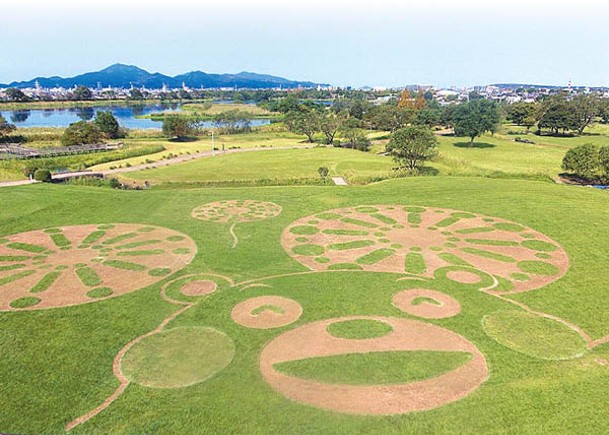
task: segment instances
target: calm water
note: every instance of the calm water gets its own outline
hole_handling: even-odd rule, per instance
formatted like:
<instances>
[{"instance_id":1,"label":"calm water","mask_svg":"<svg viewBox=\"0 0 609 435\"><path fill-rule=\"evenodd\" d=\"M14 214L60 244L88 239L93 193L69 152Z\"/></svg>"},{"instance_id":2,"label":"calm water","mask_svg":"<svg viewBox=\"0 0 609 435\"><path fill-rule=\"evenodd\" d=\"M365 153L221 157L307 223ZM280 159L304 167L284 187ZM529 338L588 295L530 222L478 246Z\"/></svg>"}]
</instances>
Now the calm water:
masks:
<instances>
[{"instance_id":1,"label":"calm water","mask_svg":"<svg viewBox=\"0 0 609 435\"><path fill-rule=\"evenodd\" d=\"M118 106L90 107L63 109L41 109L6 111L0 111L1 115L9 122L14 124L18 127L66 127L70 124L81 120L88 121L94 118L98 111L111 111L122 127L134 129L160 129L163 124L159 121L154 121L150 119L140 119L135 116L146 115L171 110L180 110L180 104L158 104L154 105L128 106L130 107ZM257 126L269 124L271 120L263 119L256 119L251 121L251 126ZM213 127L213 122L205 122L203 127Z\"/></svg>"}]
</instances>

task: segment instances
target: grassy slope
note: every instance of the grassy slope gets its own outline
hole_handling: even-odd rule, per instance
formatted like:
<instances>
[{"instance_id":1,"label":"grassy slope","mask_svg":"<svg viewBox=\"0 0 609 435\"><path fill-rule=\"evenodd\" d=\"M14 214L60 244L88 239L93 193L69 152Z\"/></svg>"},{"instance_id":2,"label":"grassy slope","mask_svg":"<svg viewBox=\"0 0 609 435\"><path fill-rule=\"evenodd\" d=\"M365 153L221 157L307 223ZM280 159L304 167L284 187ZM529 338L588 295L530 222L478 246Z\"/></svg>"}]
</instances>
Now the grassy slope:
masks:
<instances>
[{"instance_id":1,"label":"grassy slope","mask_svg":"<svg viewBox=\"0 0 609 435\"><path fill-rule=\"evenodd\" d=\"M473 147L469 147L469 141L463 138L439 137L439 158L430 165L446 175L504 176L541 178L555 177L560 171L560 164L568 146L551 146L526 144L514 142L512 138L486 135L475 140Z\"/></svg>"},{"instance_id":2,"label":"grassy slope","mask_svg":"<svg viewBox=\"0 0 609 435\"><path fill-rule=\"evenodd\" d=\"M388 175L393 165L390 159L375 155L347 149L329 148L314 148L310 149L278 150L249 153L222 155L177 165L156 169L134 172L126 174L126 178L137 180L147 180L155 182L180 182L230 180L247 180L264 178L279 179L312 178L319 178L318 171L319 166L327 166L330 170L330 176L370 176L379 174Z\"/></svg>"},{"instance_id":3,"label":"grassy slope","mask_svg":"<svg viewBox=\"0 0 609 435\"><path fill-rule=\"evenodd\" d=\"M163 225L189 234L199 244L199 254L186 270L190 272L213 271L241 280L305 270L284 253L278 241L282 230L296 218L335 207L360 204L397 203L446 207L504 217L532 227L559 241L571 257L568 275L543 289L515 296L534 307L576 322L595 338L609 333L609 301L605 296L608 278L604 252L609 243L609 197L603 191L535 182L447 177L395 180L365 187L339 188L316 188L312 187L167 191L121 191L41 185L1 190L0 235L57 225L114 222L133 222ZM156 390L133 386L106 411L76 432L186 432L203 427L210 431L243 431L263 433L283 431L333 433L376 432L388 433L539 432L572 433L584 430L594 433L607 432L609 425L603 412L609 380L605 368L593 362L593 356L609 357L608 345L578 360L558 362L539 361L508 350L484 335L480 322L483 315L506 307L494 298L474 292L459 294L465 308L461 316L437 322L469 337L486 354L492 375L485 385L466 399L432 411L385 418L338 415L291 403L274 393L261 378L256 368L259 350L277 331L246 331L232 323L227 315L232 304L245 298L242 292L221 292L215 304L201 304L177 319L171 326L216 326L230 335L238 346L235 359L225 372L206 383L180 390ZM19 433L61 433L66 422L100 403L118 385L111 372L111 359L126 342L156 326L174 308L161 300L155 286L119 298L72 308L25 313L0 313L0 373L2 396L11 398L0 408L0 430ZM391 275L345 273L274 280L272 289L250 289L248 295L280 292L298 300L305 308L302 322L350 314L400 315L390 304L391 294L400 289ZM212 200L243 199L271 200L284 206L279 218L236 226L240 245L232 250L228 226L196 221L189 216L192 208Z\"/></svg>"},{"instance_id":4,"label":"grassy slope","mask_svg":"<svg viewBox=\"0 0 609 435\"><path fill-rule=\"evenodd\" d=\"M279 151L261 154L249 154L220 156L214 159L204 159L171 167L131 173L126 178L164 182L187 182L247 179L315 177L319 166L329 166L332 175L340 175L352 178L378 176L387 177L395 165L391 159L375 154L384 150L384 140L375 145L369 153L342 149L317 149L294 151ZM560 164L567 146L524 145L502 137L487 136L478 139L470 149L462 138L448 137L439 137L439 157L428 165L443 175L454 175L546 179L555 177L560 171ZM258 144L276 144L276 141L265 141L260 139L288 133L270 133L266 137L262 132L249 135L223 136L219 142L226 141L226 145L237 144L243 148ZM285 143L298 144L292 139L287 139Z\"/></svg>"}]
</instances>

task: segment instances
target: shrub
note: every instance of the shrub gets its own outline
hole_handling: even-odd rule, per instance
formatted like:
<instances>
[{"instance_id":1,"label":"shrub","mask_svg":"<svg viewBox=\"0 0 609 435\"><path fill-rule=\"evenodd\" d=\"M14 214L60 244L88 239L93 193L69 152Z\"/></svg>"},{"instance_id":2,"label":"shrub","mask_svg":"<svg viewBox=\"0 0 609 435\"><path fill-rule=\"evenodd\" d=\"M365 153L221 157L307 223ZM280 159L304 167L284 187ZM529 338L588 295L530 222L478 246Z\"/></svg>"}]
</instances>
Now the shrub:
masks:
<instances>
[{"instance_id":1,"label":"shrub","mask_svg":"<svg viewBox=\"0 0 609 435\"><path fill-rule=\"evenodd\" d=\"M568 150L563 159L562 164L562 168L584 178L589 179L595 178L599 171L600 167L599 154L599 150L597 146L593 144L586 144Z\"/></svg>"},{"instance_id":2,"label":"shrub","mask_svg":"<svg viewBox=\"0 0 609 435\"><path fill-rule=\"evenodd\" d=\"M34 178L36 181L45 182L51 182L52 180L51 172L47 169L37 169L34 173Z\"/></svg>"}]
</instances>

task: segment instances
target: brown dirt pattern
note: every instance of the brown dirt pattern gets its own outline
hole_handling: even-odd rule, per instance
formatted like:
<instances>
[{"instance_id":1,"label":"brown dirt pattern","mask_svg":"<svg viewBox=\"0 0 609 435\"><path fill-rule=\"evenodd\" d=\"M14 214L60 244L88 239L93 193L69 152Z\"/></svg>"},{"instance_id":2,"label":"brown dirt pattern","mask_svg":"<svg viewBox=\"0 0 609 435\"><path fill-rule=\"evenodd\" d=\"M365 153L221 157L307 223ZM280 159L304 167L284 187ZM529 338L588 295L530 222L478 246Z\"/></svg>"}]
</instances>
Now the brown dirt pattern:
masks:
<instances>
[{"instance_id":1,"label":"brown dirt pattern","mask_svg":"<svg viewBox=\"0 0 609 435\"><path fill-rule=\"evenodd\" d=\"M96 225L83 225L62 227L56 232L70 241L69 249L61 249L52 241L53 234L40 230L17 234L5 237L10 241L0 244L0 266L23 265L20 269L0 271L0 310L15 310L9 304L16 299L33 296L41 299L40 303L26 309L40 309L70 306L122 295L153 284L169 274L181 269L190 262L197 252L196 244L187 235L165 228L145 225L127 224L114 224L111 229ZM93 270L100 279L100 283L93 285L85 285L77 275L77 270L85 266ZM45 291L33 293L30 291L47 273L56 271L60 275ZM144 270L126 270L102 264L109 259L138 264ZM112 294L103 298L93 298L86 295L89 290L105 287L112 289ZM46 249L44 253L33 253L18 249L11 243L25 243ZM31 275L8 283L1 280L23 271L33 271ZM83 245L83 241L91 234L97 231L105 231L104 235L93 243ZM153 276L148 273L154 269L167 269L164 276ZM123 235L133 235L127 238L110 243L113 239ZM151 241L155 243L131 247L127 245ZM14 261L15 257L28 257L22 261Z\"/></svg>"},{"instance_id":2,"label":"brown dirt pattern","mask_svg":"<svg viewBox=\"0 0 609 435\"><path fill-rule=\"evenodd\" d=\"M517 293L542 287L564 275L568 269L569 261L566 253L557 243L535 230L498 218L446 209L420 207L417 213L407 206L393 205L376 205L336 209L301 218L289 225L282 234L281 243L286 252L298 261L312 270L322 271L340 263L358 264L365 271L401 273L414 273L406 269L406 258L408 254L422 254L426 267L422 275L431 277L436 269L453 264L446 259L447 254L457 257L475 268L510 281L514 288L508 293ZM545 262L556 268L557 272L549 276L523 272L517 264L522 261ZM378 249L389 249L390 255L375 262L357 260ZM372 241L372 245L337 249L335 245L360 241ZM527 247L532 240L555 250L547 252L540 251ZM315 245L317 250L324 249L322 254L299 251L299 245ZM454 273L455 278L465 280L465 274ZM540 258L536 255L540 253L549 254L551 258ZM478 252L466 252L472 249L488 252L482 255ZM300 230L306 226L310 233L304 234ZM308 240L303 243L303 236Z\"/></svg>"},{"instance_id":3,"label":"brown dirt pattern","mask_svg":"<svg viewBox=\"0 0 609 435\"><path fill-rule=\"evenodd\" d=\"M282 209L281 206L271 202L258 201L254 200L226 200L205 204L196 208L192 212L192 217L200 220L224 223L250 222L274 217L280 214Z\"/></svg>"},{"instance_id":4,"label":"brown dirt pattern","mask_svg":"<svg viewBox=\"0 0 609 435\"><path fill-rule=\"evenodd\" d=\"M181 293L186 296L194 296L192 297L208 295L212 293L217 289L217 285L214 281L208 280L196 280L184 284L180 290Z\"/></svg>"},{"instance_id":5,"label":"brown dirt pattern","mask_svg":"<svg viewBox=\"0 0 609 435\"><path fill-rule=\"evenodd\" d=\"M387 415L432 409L463 398L478 388L488 377L488 368L484 357L475 346L463 337L438 326L412 320L382 317L354 316L315 322L284 333L273 340L263 349L260 359L260 369L266 381L277 391L289 399L316 407L345 413ZM458 368L433 378L403 384L370 386L330 384L285 375L275 370L274 365L283 362L317 357L356 353L388 351L414 351L418 350L439 351L459 351L472 353L471 360ZM368 319L389 323L394 331L380 338L353 340L332 337L326 330L330 324L354 319Z\"/></svg>"},{"instance_id":6,"label":"brown dirt pattern","mask_svg":"<svg viewBox=\"0 0 609 435\"><path fill-rule=\"evenodd\" d=\"M395 307L408 314L423 318L432 319L441 319L455 316L460 313L461 309L460 303L452 297L444 293L438 291L423 289L414 289L397 292L394 296L392 302ZM424 298L431 299L439 304L436 304L425 301L417 304L413 304L418 298Z\"/></svg>"},{"instance_id":7,"label":"brown dirt pattern","mask_svg":"<svg viewBox=\"0 0 609 435\"><path fill-rule=\"evenodd\" d=\"M248 299L234 306L231 315L234 322L245 327L256 329L268 329L281 327L292 323L299 319L303 311L301 305L294 300L279 296L261 296ZM266 307L277 307L282 312L276 312L271 309ZM264 308L260 313L252 314L256 309Z\"/></svg>"}]
</instances>

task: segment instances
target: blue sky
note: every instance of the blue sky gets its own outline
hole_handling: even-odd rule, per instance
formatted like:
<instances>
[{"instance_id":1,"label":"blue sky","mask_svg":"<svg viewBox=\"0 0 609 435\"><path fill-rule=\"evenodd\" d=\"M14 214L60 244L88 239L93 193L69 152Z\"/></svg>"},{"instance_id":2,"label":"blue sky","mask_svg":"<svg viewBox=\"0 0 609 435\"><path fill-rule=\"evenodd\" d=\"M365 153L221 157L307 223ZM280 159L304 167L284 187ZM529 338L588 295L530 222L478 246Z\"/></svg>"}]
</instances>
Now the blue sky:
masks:
<instances>
[{"instance_id":1,"label":"blue sky","mask_svg":"<svg viewBox=\"0 0 609 435\"><path fill-rule=\"evenodd\" d=\"M307 0L95 0L79 1L57 0L3 0L3 17L0 29L0 83L51 75L68 76L99 69L117 62L137 65L150 71L173 75L193 70L219 73L247 71L277 75L288 78L351 86L399 86L416 83L444 86L515 82L556 84L609 85L609 27L606 22L609 4L595 0L581 0L570 3L546 0L480 1L410 0Z\"/></svg>"}]
</instances>

